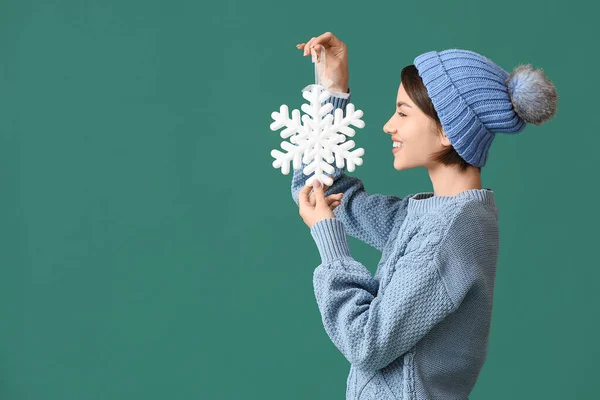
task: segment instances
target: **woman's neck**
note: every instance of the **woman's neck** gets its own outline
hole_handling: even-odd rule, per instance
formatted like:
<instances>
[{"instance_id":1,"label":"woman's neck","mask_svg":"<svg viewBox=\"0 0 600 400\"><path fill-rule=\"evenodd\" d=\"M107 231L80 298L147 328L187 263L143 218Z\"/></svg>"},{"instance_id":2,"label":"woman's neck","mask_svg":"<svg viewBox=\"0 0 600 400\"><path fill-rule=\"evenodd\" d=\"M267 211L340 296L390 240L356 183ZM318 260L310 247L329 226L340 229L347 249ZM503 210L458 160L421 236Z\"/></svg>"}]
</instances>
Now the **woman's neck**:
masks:
<instances>
[{"instance_id":1,"label":"woman's neck","mask_svg":"<svg viewBox=\"0 0 600 400\"><path fill-rule=\"evenodd\" d=\"M473 189L482 189L481 176L480 172L475 166L469 166L465 171L461 171L457 165L453 165L449 166L438 163L433 167L428 168L429 175L433 186L434 196L453 196L466 190Z\"/></svg>"}]
</instances>

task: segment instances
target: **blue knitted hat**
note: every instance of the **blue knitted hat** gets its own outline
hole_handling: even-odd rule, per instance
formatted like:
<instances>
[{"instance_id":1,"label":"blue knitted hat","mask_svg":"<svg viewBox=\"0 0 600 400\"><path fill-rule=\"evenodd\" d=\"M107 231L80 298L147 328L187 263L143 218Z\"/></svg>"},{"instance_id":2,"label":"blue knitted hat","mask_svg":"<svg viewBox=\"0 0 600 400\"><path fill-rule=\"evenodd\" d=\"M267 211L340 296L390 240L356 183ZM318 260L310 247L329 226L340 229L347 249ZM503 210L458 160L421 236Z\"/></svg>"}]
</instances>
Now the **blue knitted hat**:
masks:
<instances>
[{"instance_id":1,"label":"blue knitted hat","mask_svg":"<svg viewBox=\"0 0 600 400\"><path fill-rule=\"evenodd\" d=\"M514 134L521 132L529 121L538 125L555 116L557 105L557 96L554 84L545 77L542 70L535 70L529 65L519 65L510 74L487 58L472 51L460 49L450 49L439 52L429 51L416 57L414 63L437 113L446 135L457 152L465 161L474 166L483 167L488 159L488 150L497 132Z\"/></svg>"}]
</instances>

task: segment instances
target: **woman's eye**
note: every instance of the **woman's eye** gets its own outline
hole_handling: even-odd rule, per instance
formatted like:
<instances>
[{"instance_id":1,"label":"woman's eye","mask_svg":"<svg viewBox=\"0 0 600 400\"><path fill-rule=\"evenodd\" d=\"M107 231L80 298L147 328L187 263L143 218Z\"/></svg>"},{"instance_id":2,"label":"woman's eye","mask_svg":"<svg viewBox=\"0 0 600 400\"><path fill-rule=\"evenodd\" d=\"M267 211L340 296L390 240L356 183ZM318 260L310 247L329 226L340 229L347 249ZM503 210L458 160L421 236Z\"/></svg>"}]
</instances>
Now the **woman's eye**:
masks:
<instances>
[{"instance_id":1,"label":"woman's eye","mask_svg":"<svg viewBox=\"0 0 600 400\"><path fill-rule=\"evenodd\" d=\"M405 114L401 112L397 112L398 115L403 116L407 116Z\"/></svg>"}]
</instances>

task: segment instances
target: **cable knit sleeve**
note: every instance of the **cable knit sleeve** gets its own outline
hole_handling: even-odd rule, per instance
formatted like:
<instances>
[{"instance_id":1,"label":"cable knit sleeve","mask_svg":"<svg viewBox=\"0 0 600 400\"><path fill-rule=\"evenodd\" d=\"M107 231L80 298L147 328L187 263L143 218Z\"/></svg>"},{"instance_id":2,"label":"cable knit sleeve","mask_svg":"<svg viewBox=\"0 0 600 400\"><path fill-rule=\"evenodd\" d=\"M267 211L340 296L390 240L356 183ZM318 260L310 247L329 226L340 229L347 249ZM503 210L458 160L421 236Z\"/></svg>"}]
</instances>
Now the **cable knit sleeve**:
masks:
<instances>
[{"instance_id":1,"label":"cable knit sleeve","mask_svg":"<svg viewBox=\"0 0 600 400\"><path fill-rule=\"evenodd\" d=\"M351 257L343 225L337 218L327 218L319 221L312 226L311 231L323 261L313 273L313 285L323 324L328 336L351 364L364 370L377 370L384 367L413 347L421 338L452 311L452 303L438 272L429 258L422 262L405 265L394 273L390 281L382 292L366 267Z\"/></svg>"},{"instance_id":2,"label":"cable knit sleeve","mask_svg":"<svg viewBox=\"0 0 600 400\"><path fill-rule=\"evenodd\" d=\"M360 240L382 252L393 227L394 223L401 223L400 219L404 217L409 195L402 198L396 196L377 194L368 194L365 190L363 182L358 178L349 176L345 174L346 167L338 168L334 163L333 184L324 193L326 197L332 194L343 193L342 201L333 211L335 216L344 224L347 234ZM305 184L308 177L302 172L306 164L302 163L301 168L297 170L293 169L292 188L292 196L297 205L299 192ZM331 96L326 102L334 103L334 109L330 112L333 114L336 108L343 108L345 117L345 108L351 98L345 99Z\"/></svg>"},{"instance_id":3,"label":"cable knit sleeve","mask_svg":"<svg viewBox=\"0 0 600 400\"><path fill-rule=\"evenodd\" d=\"M409 350L435 326L458 308L469 291L476 285L478 291L493 287L481 277L490 276L483 271L486 265L494 265L498 252L498 235L496 216L474 202L462 207L440 227L433 228L442 231L436 240L429 240L432 236L424 238L419 250L432 256L412 256L405 259L400 267L396 269L387 285L381 290L366 267L352 258L342 222L336 218L327 218L319 221L312 226L311 233L321 256L322 263L315 269L313 276L315 295L325 329L329 337L350 363L361 369L372 370L381 369Z\"/></svg>"}]
</instances>

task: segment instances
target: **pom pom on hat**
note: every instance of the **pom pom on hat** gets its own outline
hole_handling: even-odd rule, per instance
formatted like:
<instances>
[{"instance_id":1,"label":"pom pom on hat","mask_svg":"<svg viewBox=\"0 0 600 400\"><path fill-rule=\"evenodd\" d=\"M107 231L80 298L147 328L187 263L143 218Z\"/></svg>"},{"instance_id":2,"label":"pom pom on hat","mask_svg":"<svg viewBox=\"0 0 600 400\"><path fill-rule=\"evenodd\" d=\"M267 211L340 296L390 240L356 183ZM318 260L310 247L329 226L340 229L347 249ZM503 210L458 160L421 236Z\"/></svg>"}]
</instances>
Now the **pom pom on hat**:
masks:
<instances>
[{"instance_id":1,"label":"pom pom on hat","mask_svg":"<svg viewBox=\"0 0 600 400\"><path fill-rule=\"evenodd\" d=\"M538 125L550 119L556 114L557 106L557 94L555 86L545 75L541 69L535 69L529 64L517 66L510 74L506 81L510 98L516 114L526 122Z\"/></svg>"}]
</instances>

